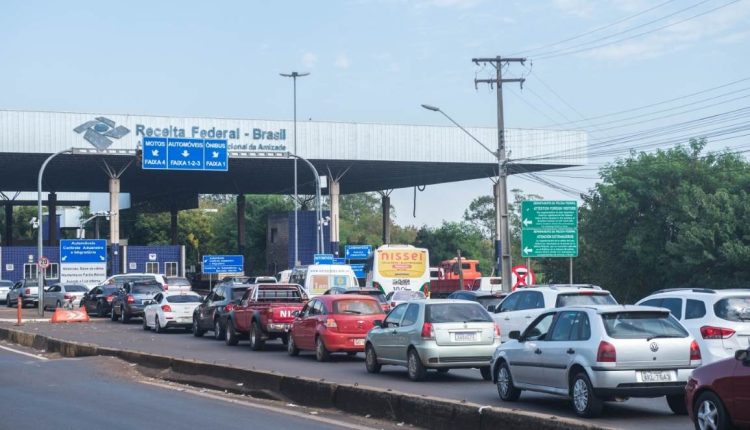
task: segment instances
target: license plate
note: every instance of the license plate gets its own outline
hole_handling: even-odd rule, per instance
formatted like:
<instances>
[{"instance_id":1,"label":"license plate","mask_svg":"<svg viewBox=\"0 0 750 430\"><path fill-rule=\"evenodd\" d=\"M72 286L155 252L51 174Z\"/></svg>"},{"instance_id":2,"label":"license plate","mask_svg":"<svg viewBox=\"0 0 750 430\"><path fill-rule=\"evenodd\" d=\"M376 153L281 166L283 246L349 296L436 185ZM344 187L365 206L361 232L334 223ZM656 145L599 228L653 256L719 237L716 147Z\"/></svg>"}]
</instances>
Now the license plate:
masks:
<instances>
[{"instance_id":1,"label":"license plate","mask_svg":"<svg viewBox=\"0 0 750 430\"><path fill-rule=\"evenodd\" d=\"M365 342L365 339L354 339L354 345L357 346L363 346Z\"/></svg>"},{"instance_id":2,"label":"license plate","mask_svg":"<svg viewBox=\"0 0 750 430\"><path fill-rule=\"evenodd\" d=\"M671 382L676 381L676 372L669 370L665 370L663 371L645 371L637 372L640 378L640 382L648 383L651 382Z\"/></svg>"},{"instance_id":3,"label":"license plate","mask_svg":"<svg viewBox=\"0 0 750 430\"><path fill-rule=\"evenodd\" d=\"M476 341L477 336L477 332L456 332L458 333L454 333L454 340L457 342L467 342Z\"/></svg>"}]
</instances>

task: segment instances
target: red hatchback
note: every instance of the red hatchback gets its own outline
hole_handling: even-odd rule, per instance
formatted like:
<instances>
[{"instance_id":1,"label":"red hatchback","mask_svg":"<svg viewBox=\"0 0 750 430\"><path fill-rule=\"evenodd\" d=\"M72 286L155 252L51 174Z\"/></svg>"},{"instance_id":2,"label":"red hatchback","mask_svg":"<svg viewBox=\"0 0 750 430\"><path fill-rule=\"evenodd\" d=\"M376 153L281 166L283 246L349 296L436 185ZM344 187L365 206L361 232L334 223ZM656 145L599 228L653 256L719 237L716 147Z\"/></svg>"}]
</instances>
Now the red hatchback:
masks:
<instances>
[{"instance_id":1,"label":"red hatchback","mask_svg":"<svg viewBox=\"0 0 750 430\"><path fill-rule=\"evenodd\" d=\"M750 347L746 350L736 351L735 358L724 359L695 369L687 382L685 399L688 412L695 423L695 428L702 430L717 430L730 429L735 427L750 428Z\"/></svg>"},{"instance_id":2,"label":"red hatchback","mask_svg":"<svg viewBox=\"0 0 750 430\"><path fill-rule=\"evenodd\" d=\"M318 296L308 302L292 323L288 344L288 353L293 356L298 355L300 350L314 350L318 361L329 361L331 352L345 352L351 356L364 351L364 341L375 320L383 320L385 315L378 300L371 296L346 294L344 295L324 295Z\"/></svg>"}]
</instances>

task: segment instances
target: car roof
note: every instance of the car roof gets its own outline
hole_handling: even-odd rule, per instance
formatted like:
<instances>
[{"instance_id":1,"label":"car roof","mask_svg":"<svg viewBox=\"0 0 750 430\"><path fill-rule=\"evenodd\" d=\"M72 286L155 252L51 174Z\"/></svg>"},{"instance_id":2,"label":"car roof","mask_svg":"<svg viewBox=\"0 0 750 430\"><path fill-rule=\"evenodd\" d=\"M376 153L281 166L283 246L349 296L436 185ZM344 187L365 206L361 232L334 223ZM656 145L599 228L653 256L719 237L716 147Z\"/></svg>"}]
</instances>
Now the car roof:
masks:
<instances>
[{"instance_id":1,"label":"car roof","mask_svg":"<svg viewBox=\"0 0 750 430\"><path fill-rule=\"evenodd\" d=\"M589 290L594 290L598 291L609 292L596 285L590 284L535 284L530 286L521 286L516 289L516 291L533 290L548 290L570 292L568 291Z\"/></svg>"},{"instance_id":2,"label":"car roof","mask_svg":"<svg viewBox=\"0 0 750 430\"><path fill-rule=\"evenodd\" d=\"M377 299L371 295L359 294L349 294L345 295L339 294L333 294L329 295L320 295L315 297L315 299L326 302L330 302L340 300L344 300L359 299L375 301L377 303L379 303Z\"/></svg>"},{"instance_id":3,"label":"car roof","mask_svg":"<svg viewBox=\"0 0 750 430\"><path fill-rule=\"evenodd\" d=\"M477 290L478 291L470 290L460 290L455 292L451 294L460 293L465 293L473 295L477 297L498 297L502 295L507 295L511 293L503 291L498 291L494 292Z\"/></svg>"},{"instance_id":4,"label":"car roof","mask_svg":"<svg viewBox=\"0 0 750 430\"><path fill-rule=\"evenodd\" d=\"M731 289L693 288L672 288L668 289L664 289L653 292L643 299L658 295L683 296L706 295L717 296L725 296L741 294L745 294L750 295L750 289L735 288Z\"/></svg>"},{"instance_id":5,"label":"car roof","mask_svg":"<svg viewBox=\"0 0 750 430\"><path fill-rule=\"evenodd\" d=\"M669 312L668 309L661 307L634 305L598 305L582 306L568 306L554 309L554 311L579 310L593 310L600 314L610 313L627 312Z\"/></svg>"}]
</instances>

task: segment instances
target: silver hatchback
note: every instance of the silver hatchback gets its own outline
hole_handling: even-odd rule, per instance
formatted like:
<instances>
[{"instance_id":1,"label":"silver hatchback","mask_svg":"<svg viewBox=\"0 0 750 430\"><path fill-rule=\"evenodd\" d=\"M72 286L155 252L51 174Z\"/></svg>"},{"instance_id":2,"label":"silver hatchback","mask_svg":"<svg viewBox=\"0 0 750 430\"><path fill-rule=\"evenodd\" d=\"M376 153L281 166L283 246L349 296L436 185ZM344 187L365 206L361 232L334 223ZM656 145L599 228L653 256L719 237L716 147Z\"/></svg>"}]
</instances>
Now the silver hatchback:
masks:
<instances>
[{"instance_id":1,"label":"silver hatchback","mask_svg":"<svg viewBox=\"0 0 750 430\"><path fill-rule=\"evenodd\" d=\"M417 381L425 379L427 369L435 369L442 374L452 368L479 368L484 379L491 380L491 374L489 365L492 354L500 344L500 334L499 329L485 309L476 302L461 300L428 300L424 299L403 303L395 307L382 322L375 321L376 326L367 334L365 346L365 359L367 371L371 373L379 372L383 364L407 366L410 379Z\"/></svg>"},{"instance_id":2,"label":"silver hatchback","mask_svg":"<svg viewBox=\"0 0 750 430\"><path fill-rule=\"evenodd\" d=\"M502 401L516 401L523 390L537 391L570 397L576 414L583 417L594 417L601 413L604 401L633 397L656 397L665 396L672 412L685 415L684 390L691 370L701 365L701 354L698 345L685 328L664 308L640 306L593 306L589 307L566 307L552 310L539 316L520 334L517 330L508 334L512 340L503 344L496 350L492 360L493 378Z\"/></svg>"}]
</instances>

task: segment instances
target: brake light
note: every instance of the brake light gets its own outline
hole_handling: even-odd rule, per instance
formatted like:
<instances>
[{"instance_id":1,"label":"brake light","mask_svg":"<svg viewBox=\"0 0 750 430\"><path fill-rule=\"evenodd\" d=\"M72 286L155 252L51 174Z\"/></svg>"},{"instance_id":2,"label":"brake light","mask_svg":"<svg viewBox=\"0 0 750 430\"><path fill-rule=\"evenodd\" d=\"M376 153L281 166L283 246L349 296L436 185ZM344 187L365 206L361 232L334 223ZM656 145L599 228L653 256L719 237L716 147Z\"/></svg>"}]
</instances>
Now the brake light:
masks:
<instances>
[{"instance_id":1,"label":"brake light","mask_svg":"<svg viewBox=\"0 0 750 430\"><path fill-rule=\"evenodd\" d=\"M161 306L161 309L165 312L172 312L170 305L166 304L165 304Z\"/></svg>"},{"instance_id":2,"label":"brake light","mask_svg":"<svg viewBox=\"0 0 750 430\"><path fill-rule=\"evenodd\" d=\"M494 325L494 336L496 339L501 337L501 330L498 324L496 322Z\"/></svg>"},{"instance_id":3,"label":"brake light","mask_svg":"<svg viewBox=\"0 0 750 430\"><path fill-rule=\"evenodd\" d=\"M25 289L25 294L27 295L31 295L31 290L28 288Z\"/></svg>"},{"instance_id":4,"label":"brake light","mask_svg":"<svg viewBox=\"0 0 750 430\"><path fill-rule=\"evenodd\" d=\"M616 362L616 352L615 347L611 344L605 341L601 341L598 348L597 355L597 362Z\"/></svg>"},{"instance_id":5,"label":"brake light","mask_svg":"<svg viewBox=\"0 0 750 430\"><path fill-rule=\"evenodd\" d=\"M71 300L75 297L73 295L69 293L65 293L64 295L64 299L67 300Z\"/></svg>"},{"instance_id":6,"label":"brake light","mask_svg":"<svg viewBox=\"0 0 750 430\"><path fill-rule=\"evenodd\" d=\"M110 295L106 297L106 301L109 303L111 303L113 301L114 297L111 295Z\"/></svg>"},{"instance_id":7,"label":"brake light","mask_svg":"<svg viewBox=\"0 0 750 430\"><path fill-rule=\"evenodd\" d=\"M165 283L164 285L163 283L163 290L166 291L169 289L169 285Z\"/></svg>"},{"instance_id":8,"label":"brake light","mask_svg":"<svg viewBox=\"0 0 750 430\"><path fill-rule=\"evenodd\" d=\"M224 306L224 311L226 312L230 312L234 307L234 305L232 304L228 304Z\"/></svg>"},{"instance_id":9,"label":"brake light","mask_svg":"<svg viewBox=\"0 0 750 430\"><path fill-rule=\"evenodd\" d=\"M337 323L335 319L329 318L326 321L325 326L330 329L337 329Z\"/></svg>"},{"instance_id":10,"label":"brake light","mask_svg":"<svg viewBox=\"0 0 750 430\"><path fill-rule=\"evenodd\" d=\"M135 300L133 296L129 294L126 298L127 303L131 304L135 302Z\"/></svg>"},{"instance_id":11,"label":"brake light","mask_svg":"<svg viewBox=\"0 0 750 430\"><path fill-rule=\"evenodd\" d=\"M423 325L422 329L421 336L423 339L430 339L434 340L435 338L435 333L433 325L429 322L425 322Z\"/></svg>"},{"instance_id":12,"label":"brake light","mask_svg":"<svg viewBox=\"0 0 750 430\"><path fill-rule=\"evenodd\" d=\"M731 337L736 331L728 328L717 327L711 326L702 326L700 329L701 334L704 339L725 339Z\"/></svg>"},{"instance_id":13,"label":"brake light","mask_svg":"<svg viewBox=\"0 0 750 430\"><path fill-rule=\"evenodd\" d=\"M581 291L577 294L582 295L594 295L594 293L593 291L589 291L583 290L585 291Z\"/></svg>"},{"instance_id":14,"label":"brake light","mask_svg":"<svg viewBox=\"0 0 750 430\"><path fill-rule=\"evenodd\" d=\"M695 340L693 340L690 346L690 360L692 361L697 360L702 360L700 348Z\"/></svg>"},{"instance_id":15,"label":"brake light","mask_svg":"<svg viewBox=\"0 0 750 430\"><path fill-rule=\"evenodd\" d=\"M396 305L396 303L395 302L391 302L390 306L393 307L397 306Z\"/></svg>"}]
</instances>

